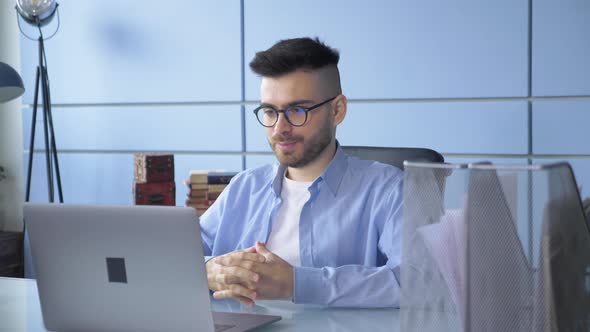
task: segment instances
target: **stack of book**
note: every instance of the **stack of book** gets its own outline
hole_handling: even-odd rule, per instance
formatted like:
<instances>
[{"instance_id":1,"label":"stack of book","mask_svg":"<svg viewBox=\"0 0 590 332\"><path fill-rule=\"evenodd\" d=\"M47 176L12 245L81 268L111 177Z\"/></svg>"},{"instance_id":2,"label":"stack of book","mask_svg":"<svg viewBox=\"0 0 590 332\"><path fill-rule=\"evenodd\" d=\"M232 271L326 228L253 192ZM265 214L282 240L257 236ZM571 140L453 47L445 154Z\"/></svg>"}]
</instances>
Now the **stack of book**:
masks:
<instances>
[{"instance_id":1,"label":"stack of book","mask_svg":"<svg viewBox=\"0 0 590 332\"><path fill-rule=\"evenodd\" d=\"M186 205L195 208L200 216L212 205L229 183L233 176L237 174L236 172L227 172L203 170L195 170L190 172L189 176L189 180L187 184L189 188L188 196L186 201Z\"/></svg>"},{"instance_id":2,"label":"stack of book","mask_svg":"<svg viewBox=\"0 0 590 332\"><path fill-rule=\"evenodd\" d=\"M137 205L165 205L172 206L176 205L175 196L176 189L174 179L174 156L170 154L134 154L134 180L133 189L134 203Z\"/></svg>"}]
</instances>

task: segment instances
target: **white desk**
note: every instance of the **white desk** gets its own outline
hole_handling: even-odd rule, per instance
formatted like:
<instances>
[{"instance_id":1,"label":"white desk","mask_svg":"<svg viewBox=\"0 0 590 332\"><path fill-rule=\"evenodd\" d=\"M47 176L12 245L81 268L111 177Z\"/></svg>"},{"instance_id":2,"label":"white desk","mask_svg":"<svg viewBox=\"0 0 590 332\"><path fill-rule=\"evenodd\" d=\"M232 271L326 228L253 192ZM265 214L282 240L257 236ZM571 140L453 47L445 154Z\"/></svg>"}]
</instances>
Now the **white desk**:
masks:
<instances>
[{"instance_id":1,"label":"white desk","mask_svg":"<svg viewBox=\"0 0 590 332\"><path fill-rule=\"evenodd\" d=\"M213 307L214 311L251 312L278 315L282 316L282 320L255 331L302 331L306 332L323 331L400 331L399 324L400 311L396 309L343 309L306 305L297 305L284 301L261 301L254 307L250 308L241 306L236 301L213 301ZM0 278L0 331L10 331L45 332L38 296L36 281L28 279Z\"/></svg>"}]
</instances>

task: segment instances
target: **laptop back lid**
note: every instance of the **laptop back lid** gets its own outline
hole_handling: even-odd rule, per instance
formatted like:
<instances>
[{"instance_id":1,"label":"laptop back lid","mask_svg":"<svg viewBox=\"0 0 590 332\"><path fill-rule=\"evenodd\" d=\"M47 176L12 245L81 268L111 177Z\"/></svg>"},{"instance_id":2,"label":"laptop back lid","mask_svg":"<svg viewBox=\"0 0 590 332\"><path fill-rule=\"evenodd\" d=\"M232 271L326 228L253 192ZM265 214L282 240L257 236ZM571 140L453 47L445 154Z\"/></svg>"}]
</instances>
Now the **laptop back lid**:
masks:
<instances>
[{"instance_id":1,"label":"laptop back lid","mask_svg":"<svg viewBox=\"0 0 590 332\"><path fill-rule=\"evenodd\" d=\"M25 223L29 234L44 321L47 328L53 330L144 330L164 331L179 330L186 331L199 327L199 331L213 331L213 325L198 220L194 209L178 207L134 206L93 206L26 203L24 209Z\"/></svg>"}]
</instances>

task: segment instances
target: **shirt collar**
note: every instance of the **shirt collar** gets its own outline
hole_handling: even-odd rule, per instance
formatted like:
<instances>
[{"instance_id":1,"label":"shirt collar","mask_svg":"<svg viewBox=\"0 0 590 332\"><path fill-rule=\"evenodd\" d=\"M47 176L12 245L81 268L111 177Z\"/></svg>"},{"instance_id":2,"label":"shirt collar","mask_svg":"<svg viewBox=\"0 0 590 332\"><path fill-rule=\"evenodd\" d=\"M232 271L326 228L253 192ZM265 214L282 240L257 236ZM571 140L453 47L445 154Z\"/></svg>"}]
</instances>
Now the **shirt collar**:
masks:
<instances>
[{"instance_id":1,"label":"shirt collar","mask_svg":"<svg viewBox=\"0 0 590 332\"><path fill-rule=\"evenodd\" d=\"M275 167L276 171L274 179L272 182L272 188L276 196L279 197L281 196L282 186L282 179L285 175L287 168L287 166L283 164L277 163L279 164L275 164Z\"/></svg>"},{"instance_id":2,"label":"shirt collar","mask_svg":"<svg viewBox=\"0 0 590 332\"><path fill-rule=\"evenodd\" d=\"M348 160L346 155L343 151L338 141L336 141L336 152L333 159L319 177L314 182L312 186L321 180L325 181L328 187L334 196L336 196L346 170L348 166ZM282 188L283 178L287 169L287 165L279 164L275 167L276 171L275 176L272 182L272 188L276 196L280 197Z\"/></svg>"}]
</instances>

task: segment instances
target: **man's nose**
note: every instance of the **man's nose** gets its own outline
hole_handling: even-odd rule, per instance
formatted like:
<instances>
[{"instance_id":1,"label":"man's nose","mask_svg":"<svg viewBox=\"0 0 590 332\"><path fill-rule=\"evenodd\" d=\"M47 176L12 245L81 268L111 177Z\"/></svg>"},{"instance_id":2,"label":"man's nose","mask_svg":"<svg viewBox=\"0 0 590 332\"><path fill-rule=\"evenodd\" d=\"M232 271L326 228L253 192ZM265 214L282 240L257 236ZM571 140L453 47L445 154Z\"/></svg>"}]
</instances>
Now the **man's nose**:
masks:
<instances>
[{"instance_id":1,"label":"man's nose","mask_svg":"<svg viewBox=\"0 0 590 332\"><path fill-rule=\"evenodd\" d=\"M286 117L284 113L279 113L277 122L274 127L274 132L278 134L281 133L290 132L292 129L292 125L288 122Z\"/></svg>"}]
</instances>

